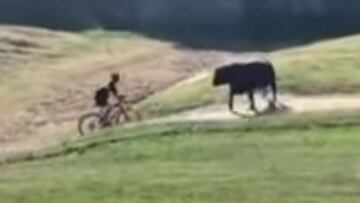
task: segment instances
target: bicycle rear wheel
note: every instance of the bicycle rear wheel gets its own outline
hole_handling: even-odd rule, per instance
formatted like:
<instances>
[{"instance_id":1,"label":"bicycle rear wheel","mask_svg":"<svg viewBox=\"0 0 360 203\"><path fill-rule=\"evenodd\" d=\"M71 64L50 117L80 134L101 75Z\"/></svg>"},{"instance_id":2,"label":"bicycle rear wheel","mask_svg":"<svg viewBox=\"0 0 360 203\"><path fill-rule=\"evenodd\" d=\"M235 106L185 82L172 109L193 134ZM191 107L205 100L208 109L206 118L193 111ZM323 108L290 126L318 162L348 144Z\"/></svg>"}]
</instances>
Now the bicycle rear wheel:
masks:
<instances>
[{"instance_id":1,"label":"bicycle rear wheel","mask_svg":"<svg viewBox=\"0 0 360 203\"><path fill-rule=\"evenodd\" d=\"M134 121L137 121L141 119L141 117L135 112L131 111L127 111L126 114L120 109L117 109L110 117L111 126L115 126Z\"/></svg>"},{"instance_id":2,"label":"bicycle rear wheel","mask_svg":"<svg viewBox=\"0 0 360 203\"><path fill-rule=\"evenodd\" d=\"M94 134L100 131L103 127L103 125L101 121L101 117L99 114L95 113L88 113L90 114L86 114L79 119L78 126L79 133L83 136L86 135Z\"/></svg>"}]
</instances>

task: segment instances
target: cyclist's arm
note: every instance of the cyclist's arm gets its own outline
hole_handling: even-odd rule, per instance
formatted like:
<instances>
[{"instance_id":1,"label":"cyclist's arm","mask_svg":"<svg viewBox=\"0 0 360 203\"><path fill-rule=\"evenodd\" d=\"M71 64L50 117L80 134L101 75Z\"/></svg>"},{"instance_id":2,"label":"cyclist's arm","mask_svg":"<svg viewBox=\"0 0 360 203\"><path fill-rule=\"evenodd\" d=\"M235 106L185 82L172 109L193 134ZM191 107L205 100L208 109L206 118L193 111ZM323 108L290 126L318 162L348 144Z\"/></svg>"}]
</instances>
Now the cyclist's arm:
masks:
<instances>
[{"instance_id":1,"label":"cyclist's arm","mask_svg":"<svg viewBox=\"0 0 360 203\"><path fill-rule=\"evenodd\" d=\"M120 96L120 94L119 96L118 90L116 86L113 84L111 82L108 86L109 90L113 96L117 98L118 100Z\"/></svg>"},{"instance_id":2,"label":"cyclist's arm","mask_svg":"<svg viewBox=\"0 0 360 203\"><path fill-rule=\"evenodd\" d=\"M113 84L110 83L109 85L109 89L112 95L116 98L119 103L122 103L123 102L125 98L124 99L124 95L119 94L117 87Z\"/></svg>"}]
</instances>

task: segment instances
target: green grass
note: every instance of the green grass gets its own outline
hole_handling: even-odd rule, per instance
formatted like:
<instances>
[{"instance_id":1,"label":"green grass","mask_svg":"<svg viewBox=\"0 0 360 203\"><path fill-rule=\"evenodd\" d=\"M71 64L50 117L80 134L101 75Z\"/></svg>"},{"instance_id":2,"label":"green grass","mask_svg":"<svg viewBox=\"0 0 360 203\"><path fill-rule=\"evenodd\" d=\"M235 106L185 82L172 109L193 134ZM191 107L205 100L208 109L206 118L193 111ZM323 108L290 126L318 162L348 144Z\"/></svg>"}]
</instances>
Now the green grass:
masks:
<instances>
[{"instance_id":1,"label":"green grass","mask_svg":"<svg viewBox=\"0 0 360 203\"><path fill-rule=\"evenodd\" d=\"M286 203L331 202L356 203L360 197L360 157L359 116L353 112L345 114L324 115L280 116L277 121L274 117L265 117L261 120L189 124L152 125L139 127L127 127L109 132L102 136L65 145L63 152L73 149L72 153L64 153L55 158L1 166L0 183L0 193L1 203L15 203L65 202L69 203L116 202L213 202Z\"/></svg>"},{"instance_id":2,"label":"green grass","mask_svg":"<svg viewBox=\"0 0 360 203\"><path fill-rule=\"evenodd\" d=\"M271 53L270 57L277 69L280 88L285 91L303 94L314 94L337 93L351 93L359 91L360 83L360 58L356 55L360 50L360 35L346 38L321 42L306 46L302 48L298 48Z\"/></svg>"},{"instance_id":3,"label":"green grass","mask_svg":"<svg viewBox=\"0 0 360 203\"><path fill-rule=\"evenodd\" d=\"M268 56L276 68L280 93L286 92L298 94L315 94L354 93L359 92L360 86L360 58L358 54L360 51L360 36L354 36L341 39L315 43L316 44L308 45L303 47L269 53ZM140 109L150 115L161 115L180 111L195 107L222 102L227 100L227 95L228 91L226 87L222 88L214 88L211 83L212 75L210 73L208 78L181 86L176 86L149 99L140 105Z\"/></svg>"}]
</instances>

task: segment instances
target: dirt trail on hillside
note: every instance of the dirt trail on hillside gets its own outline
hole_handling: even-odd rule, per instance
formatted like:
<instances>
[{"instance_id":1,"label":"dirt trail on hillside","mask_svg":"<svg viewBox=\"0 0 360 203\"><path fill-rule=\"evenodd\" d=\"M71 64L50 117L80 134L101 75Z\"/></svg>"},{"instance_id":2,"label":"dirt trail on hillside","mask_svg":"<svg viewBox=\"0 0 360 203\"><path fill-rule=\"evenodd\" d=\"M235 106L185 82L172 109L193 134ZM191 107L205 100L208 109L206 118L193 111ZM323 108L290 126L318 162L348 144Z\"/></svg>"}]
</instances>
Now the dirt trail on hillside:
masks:
<instances>
[{"instance_id":1,"label":"dirt trail on hillside","mask_svg":"<svg viewBox=\"0 0 360 203\"><path fill-rule=\"evenodd\" d=\"M360 109L360 94L346 95L341 95L338 94L334 95L310 96L280 95L279 102L282 107L278 113L289 114L296 114L310 112L318 112L342 110ZM246 117L239 116L229 112L226 104L220 104L203 107L196 109L187 111L174 115L161 118L144 121L140 123L136 123L133 125L166 123L183 122L221 121L243 119L253 117L247 109L248 105L246 98L242 97L237 99L236 110ZM29 137L28 139L24 139L20 141L2 144L0 150L0 158L13 153L32 151L40 150L45 147L54 146L58 145L62 141L69 141L69 139L78 139L72 136L66 137L58 137L58 139L47 139L48 134L44 133L36 137L38 139L32 139L35 137ZM260 111L266 109L266 102L258 96L257 105ZM56 129L60 126L55 126L52 128ZM47 132L45 128L43 132ZM48 131L52 131L51 129L47 129Z\"/></svg>"},{"instance_id":2,"label":"dirt trail on hillside","mask_svg":"<svg viewBox=\"0 0 360 203\"><path fill-rule=\"evenodd\" d=\"M311 96L282 95L279 98L279 109L278 113L287 113L291 114L313 112L318 112L342 110L360 109L360 93L355 95L333 95ZM194 110L187 111L182 113L164 118L158 119L152 122L187 122L192 121L194 122L205 121L228 120L241 119L242 116L230 113L226 104L219 104L199 108ZM245 118L254 116L247 108L248 104L245 98L241 98L240 102L238 101L236 110ZM266 108L266 104L264 100L258 99L257 105L260 111L264 111Z\"/></svg>"}]
</instances>

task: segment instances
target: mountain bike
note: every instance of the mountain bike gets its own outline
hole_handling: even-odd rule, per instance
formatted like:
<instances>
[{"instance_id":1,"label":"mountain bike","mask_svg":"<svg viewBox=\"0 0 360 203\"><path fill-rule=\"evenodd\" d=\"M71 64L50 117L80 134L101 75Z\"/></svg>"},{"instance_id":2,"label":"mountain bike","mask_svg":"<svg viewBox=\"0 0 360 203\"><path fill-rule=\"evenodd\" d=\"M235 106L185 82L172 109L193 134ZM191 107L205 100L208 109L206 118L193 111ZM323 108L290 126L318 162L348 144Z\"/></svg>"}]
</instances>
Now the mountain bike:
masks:
<instances>
[{"instance_id":1,"label":"mountain bike","mask_svg":"<svg viewBox=\"0 0 360 203\"><path fill-rule=\"evenodd\" d=\"M84 115L79 118L78 125L78 129L79 133L83 136L97 133L103 129L108 128L128 122L141 119L141 115L132 108L128 101L126 101L125 96L121 96L118 102L114 104L109 106L104 112L91 112Z\"/></svg>"}]
</instances>

